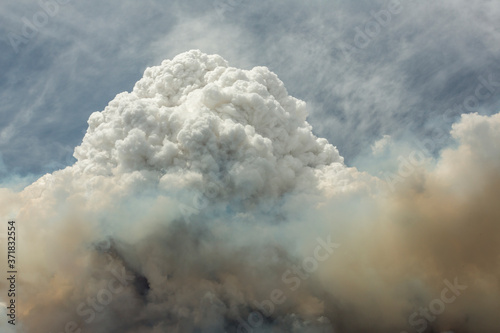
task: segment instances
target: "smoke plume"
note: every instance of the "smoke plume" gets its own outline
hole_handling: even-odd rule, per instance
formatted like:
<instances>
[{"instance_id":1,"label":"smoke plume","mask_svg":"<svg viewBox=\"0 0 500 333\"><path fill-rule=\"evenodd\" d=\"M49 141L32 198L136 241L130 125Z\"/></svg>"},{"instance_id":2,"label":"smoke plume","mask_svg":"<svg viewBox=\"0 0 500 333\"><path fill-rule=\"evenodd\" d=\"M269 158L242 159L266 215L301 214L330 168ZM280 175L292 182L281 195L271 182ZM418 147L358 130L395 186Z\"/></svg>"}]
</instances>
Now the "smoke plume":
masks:
<instances>
[{"instance_id":1,"label":"smoke plume","mask_svg":"<svg viewBox=\"0 0 500 333\"><path fill-rule=\"evenodd\" d=\"M19 225L19 332L125 332L129 333L186 332L498 332L496 316L500 307L499 273L500 215L500 113L490 117L473 114L463 115L450 131L457 144L444 150L435 164L425 158L426 141L412 152L389 182L345 165L335 146L315 136L307 120L306 103L289 96L282 82L264 66L246 70L230 67L222 57L191 50L148 70L131 91L118 94L102 112L92 113L84 140L75 150L76 164L44 176L20 192L0 190L0 214L4 220L15 219Z\"/></svg>"}]
</instances>

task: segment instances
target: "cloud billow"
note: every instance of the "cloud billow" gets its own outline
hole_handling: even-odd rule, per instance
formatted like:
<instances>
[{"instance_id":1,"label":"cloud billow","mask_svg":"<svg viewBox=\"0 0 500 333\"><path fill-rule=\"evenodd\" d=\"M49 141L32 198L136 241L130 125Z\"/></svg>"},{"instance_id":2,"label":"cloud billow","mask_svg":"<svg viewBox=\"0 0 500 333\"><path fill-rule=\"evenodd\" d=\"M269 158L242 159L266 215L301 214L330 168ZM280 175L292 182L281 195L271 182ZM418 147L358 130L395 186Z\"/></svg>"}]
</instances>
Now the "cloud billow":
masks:
<instances>
[{"instance_id":1,"label":"cloud billow","mask_svg":"<svg viewBox=\"0 0 500 333\"><path fill-rule=\"evenodd\" d=\"M492 277L499 271L495 247L499 240L497 223L500 213L494 202L499 192L499 149L497 145L500 121L498 116L463 115L450 132L459 145L444 150L435 166L421 165L390 191L383 180L345 165L337 149L326 140L315 136L308 122L305 103L289 95L279 78L265 67L244 70L232 67L219 55L208 55L194 49L147 69L132 91L118 94L103 111L91 114L86 135L73 154L77 160L73 165L44 176L19 193L1 190L0 216L13 216L24 226L20 254L23 265L20 323L23 332L61 332L67 327L84 332L351 332L431 329L435 331L495 332L496 282ZM430 321L418 311L427 306L432 312L442 290L456 279L468 288ZM391 139L376 150L390 149L399 143Z\"/></svg>"}]
</instances>

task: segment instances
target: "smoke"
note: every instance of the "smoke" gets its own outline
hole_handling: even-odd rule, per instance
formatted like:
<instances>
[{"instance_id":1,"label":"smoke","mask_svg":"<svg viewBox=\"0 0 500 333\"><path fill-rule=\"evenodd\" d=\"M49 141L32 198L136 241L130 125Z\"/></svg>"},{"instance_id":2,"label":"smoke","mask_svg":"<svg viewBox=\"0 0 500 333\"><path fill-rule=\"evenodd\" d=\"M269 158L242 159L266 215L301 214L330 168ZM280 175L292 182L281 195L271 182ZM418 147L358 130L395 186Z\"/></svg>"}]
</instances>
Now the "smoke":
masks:
<instances>
[{"instance_id":1,"label":"smoke","mask_svg":"<svg viewBox=\"0 0 500 333\"><path fill-rule=\"evenodd\" d=\"M423 161L394 186L387 186L385 180L345 165L336 148L312 133L304 102L289 96L282 82L264 66L246 70L231 68L222 57L191 50L146 71L130 93L119 93L102 112L92 113L83 143L75 149L76 164L44 176L20 192L0 191L2 218L15 218L19 225L19 324L22 332L366 332L410 331L497 332L495 316L499 309L498 256L500 210L497 204L500 191L500 113L490 117L466 114L450 131L458 145L444 150L434 167ZM412 157L423 153L416 149Z\"/></svg>"}]
</instances>

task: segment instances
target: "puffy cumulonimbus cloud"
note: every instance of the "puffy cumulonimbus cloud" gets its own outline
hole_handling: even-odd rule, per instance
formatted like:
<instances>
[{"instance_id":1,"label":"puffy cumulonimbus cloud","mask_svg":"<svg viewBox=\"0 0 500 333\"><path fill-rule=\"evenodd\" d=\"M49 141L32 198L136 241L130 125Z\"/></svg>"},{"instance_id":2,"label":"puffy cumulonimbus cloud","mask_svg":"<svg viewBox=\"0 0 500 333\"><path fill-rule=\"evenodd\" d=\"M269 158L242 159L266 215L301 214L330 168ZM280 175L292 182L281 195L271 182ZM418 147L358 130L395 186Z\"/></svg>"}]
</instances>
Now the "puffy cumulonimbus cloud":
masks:
<instances>
[{"instance_id":1,"label":"puffy cumulonimbus cloud","mask_svg":"<svg viewBox=\"0 0 500 333\"><path fill-rule=\"evenodd\" d=\"M344 171L343 176L346 181L350 176L337 149L325 140L314 136L311 127L306 121L307 113L305 103L290 96L277 76L264 67L243 70L230 67L224 59L217 55L207 55L197 51L191 51L164 62L159 66L146 69L143 78L137 82L132 92L119 94L102 112L95 112L90 116L88 130L81 145L75 149L75 156L78 160L73 169L83 173L85 178L113 176L124 181L137 171L141 177L153 181L159 178L158 187L167 189L177 186L181 188L193 186L205 191L203 184L210 182L223 192L218 194L247 200L265 197L278 197L298 187L309 187L310 183L319 181L318 174L327 172L333 168Z\"/></svg>"},{"instance_id":2,"label":"puffy cumulonimbus cloud","mask_svg":"<svg viewBox=\"0 0 500 333\"><path fill-rule=\"evenodd\" d=\"M105 257L134 276L133 281L147 281L147 297L130 283L126 291L116 296L130 303L138 317L131 316L121 303L114 302L105 310L126 316L132 332L146 330L140 321L156 322L162 329L188 331L199 329L218 331L223 327L237 327L255 306L252 302L268 297L269 287L282 285L281 274L293 257L281 242L266 243L250 225L269 233L264 225L287 220L285 197L294 195L331 196L366 184L356 178L371 178L345 166L336 148L323 139L315 137L308 122L305 103L290 96L277 76L264 67L243 70L230 67L222 57L191 50L146 71L131 92L118 94L102 112L94 112L89 119L89 127L81 145L75 149L76 164L46 175L17 195L23 204L17 217L36 229L26 231L25 240L40 251L28 254L25 284L30 291L25 295L28 306L22 316L28 332L34 329L55 329L73 321L95 332L109 332L109 327L121 327L120 319L95 319L85 311L105 284ZM320 302L301 290L288 298L296 300L278 310L278 317L289 325L307 319L291 316L308 302L315 305L306 311L313 320L321 319ZM104 240L110 243L102 252L94 245ZM134 259L140 254L144 259Z\"/></svg>"},{"instance_id":3,"label":"puffy cumulonimbus cloud","mask_svg":"<svg viewBox=\"0 0 500 333\"><path fill-rule=\"evenodd\" d=\"M1 216L18 220L21 235L19 255L23 262L19 314L22 332L188 332L386 332L394 330L477 332L495 332L494 312L498 307L498 284L491 276L500 272L494 265L497 256L499 208L494 203L499 192L499 116L464 115L451 132L459 143L457 148L444 150L438 164L431 169L421 165L392 191L379 179L345 166L336 148L312 133L304 102L289 96L282 82L264 66L246 70L229 67L222 57L191 50L148 70L130 93L120 93L104 110L90 115L89 127L81 145L75 149L76 164L44 176L18 194L2 190ZM445 279L452 281L458 276L468 289L433 320L424 317L419 311L440 295Z\"/></svg>"}]
</instances>

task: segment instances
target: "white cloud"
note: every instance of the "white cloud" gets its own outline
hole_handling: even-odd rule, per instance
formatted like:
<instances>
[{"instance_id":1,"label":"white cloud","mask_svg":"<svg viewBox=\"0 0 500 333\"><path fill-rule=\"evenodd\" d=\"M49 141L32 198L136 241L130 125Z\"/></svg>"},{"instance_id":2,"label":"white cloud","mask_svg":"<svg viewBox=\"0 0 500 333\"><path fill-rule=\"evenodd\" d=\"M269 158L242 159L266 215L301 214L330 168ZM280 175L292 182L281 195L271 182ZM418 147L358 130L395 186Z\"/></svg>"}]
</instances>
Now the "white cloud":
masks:
<instances>
[{"instance_id":1,"label":"white cloud","mask_svg":"<svg viewBox=\"0 0 500 333\"><path fill-rule=\"evenodd\" d=\"M213 333L229 327L236 330L252 311L264 311L256 305L269 297L275 288L283 289L289 303L274 308L270 324L286 330L322 332L343 327L349 332L368 328L364 318L378 318L377 325L370 330L384 332L396 326L404 329L413 307L442 289L442 280L458 273L454 263L474 269L459 271L469 283L475 278L484 280L484 286L468 290L460 309L449 307L439 321L448 325L488 327L495 307L477 307L482 298L494 302L487 273L499 271L490 264L497 257L485 250L498 242L496 192L497 168L500 158L497 140L499 116L464 115L451 134L460 141L457 148L444 150L436 169L417 168L393 192L383 190L382 181L345 165L337 149L311 131L304 102L290 96L277 76L263 66L247 70L230 67L222 57L191 50L146 71L131 91L118 94L103 111L91 114L82 144L75 149L76 163L64 169L44 176L19 193L2 190L0 215L23 221L23 243L19 255L23 260L22 302L28 309L23 318L26 332L61 329L70 321L96 333L108 332L110 327L128 327L130 332L155 332L154 327L141 325L144 319L164 331L192 332L198 329ZM327 236L342 247L316 269L309 279L282 275L305 260L316 245L310 241ZM133 281L112 295L110 303L103 298L113 274L107 268L110 260ZM95 318L89 313L91 297L97 297L103 308ZM459 242L464 249L449 252L442 245ZM463 315L470 316L470 324L459 322ZM298 280L301 288L288 288ZM481 218L472 220L471 212ZM485 240L478 246L477 237Z\"/></svg>"},{"instance_id":2,"label":"white cloud","mask_svg":"<svg viewBox=\"0 0 500 333\"><path fill-rule=\"evenodd\" d=\"M372 154L376 155L381 153L384 152L391 143L391 139L392 140L390 135L383 135L383 137L375 142L371 147L372 151Z\"/></svg>"}]
</instances>

